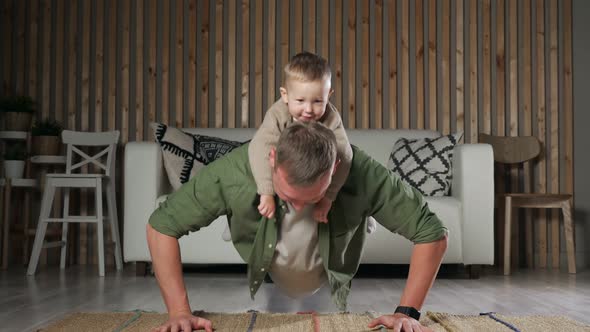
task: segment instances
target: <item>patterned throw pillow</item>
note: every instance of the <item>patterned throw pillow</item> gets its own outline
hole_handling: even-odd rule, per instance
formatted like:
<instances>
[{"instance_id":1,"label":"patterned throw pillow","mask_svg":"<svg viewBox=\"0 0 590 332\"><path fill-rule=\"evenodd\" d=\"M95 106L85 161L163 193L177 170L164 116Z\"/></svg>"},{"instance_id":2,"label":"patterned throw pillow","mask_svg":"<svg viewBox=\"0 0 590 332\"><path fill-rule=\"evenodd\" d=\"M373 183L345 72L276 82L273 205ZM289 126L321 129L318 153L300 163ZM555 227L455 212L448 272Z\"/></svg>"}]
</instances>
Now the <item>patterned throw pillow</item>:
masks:
<instances>
[{"instance_id":1,"label":"patterned throw pillow","mask_svg":"<svg viewBox=\"0 0 590 332\"><path fill-rule=\"evenodd\" d=\"M231 141L215 137L187 133L175 128L159 123L152 123L151 125L155 135L156 142L158 142L162 150L165 168L172 187L177 190L203 167L228 153L237 147L241 146L244 143Z\"/></svg>"},{"instance_id":2,"label":"patterned throw pillow","mask_svg":"<svg viewBox=\"0 0 590 332\"><path fill-rule=\"evenodd\" d=\"M426 196L443 196L448 195L451 186L452 174L452 169L451 164L454 147L461 138L464 133L460 132L452 135L442 136L437 138L409 139L401 138L395 144L389 158L388 169L398 174L402 180L415 188Z\"/></svg>"}]
</instances>

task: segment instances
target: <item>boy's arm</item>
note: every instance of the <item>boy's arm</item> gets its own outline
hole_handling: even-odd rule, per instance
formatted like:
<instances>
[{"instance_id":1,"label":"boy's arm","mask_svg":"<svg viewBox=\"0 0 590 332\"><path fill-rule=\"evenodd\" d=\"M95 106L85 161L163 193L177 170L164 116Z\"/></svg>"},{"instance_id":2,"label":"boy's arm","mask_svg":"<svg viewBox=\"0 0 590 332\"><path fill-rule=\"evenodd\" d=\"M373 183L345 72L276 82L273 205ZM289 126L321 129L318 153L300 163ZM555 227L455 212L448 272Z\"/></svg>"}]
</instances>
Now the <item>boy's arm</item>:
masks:
<instances>
[{"instance_id":1,"label":"boy's arm","mask_svg":"<svg viewBox=\"0 0 590 332\"><path fill-rule=\"evenodd\" d=\"M278 141L282 129L285 125L280 123L280 117L275 106L281 101L279 101L268 110L261 125L257 131L249 145L248 152L249 160L253 176L257 186L257 192L261 195L274 195L274 189L272 184L271 169L269 162L269 154L271 149Z\"/></svg>"},{"instance_id":2,"label":"boy's arm","mask_svg":"<svg viewBox=\"0 0 590 332\"><path fill-rule=\"evenodd\" d=\"M341 160L332 178L332 182L329 187L326 193L326 197L332 201L334 201L340 189L346 181L350 170L353 154L350 144L340 117L338 113L332 105L328 105L327 115L324 124L334 132L337 142L337 158Z\"/></svg>"}]
</instances>

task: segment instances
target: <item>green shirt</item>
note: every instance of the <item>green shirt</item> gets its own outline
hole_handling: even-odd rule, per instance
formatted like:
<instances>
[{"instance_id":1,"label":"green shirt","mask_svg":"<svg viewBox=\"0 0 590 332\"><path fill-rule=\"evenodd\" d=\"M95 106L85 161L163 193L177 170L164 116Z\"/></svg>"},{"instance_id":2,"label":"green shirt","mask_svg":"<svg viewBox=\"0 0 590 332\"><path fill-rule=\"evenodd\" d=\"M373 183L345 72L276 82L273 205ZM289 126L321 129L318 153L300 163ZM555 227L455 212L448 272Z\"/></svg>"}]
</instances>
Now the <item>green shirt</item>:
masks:
<instances>
[{"instance_id":1,"label":"green shirt","mask_svg":"<svg viewBox=\"0 0 590 332\"><path fill-rule=\"evenodd\" d=\"M441 221L430 211L421 194L359 149L353 146L353 158L349 176L337 196L328 215L329 223L318 223L319 248L331 289L332 297L340 310L345 310L351 282L358 269L366 233L366 216L373 216L379 223L392 232L400 234L415 243L426 243L441 239L447 232ZM226 215L230 226L232 241L239 254L248 265L248 275L251 297L255 295L271 265L277 240L277 226L285 212L285 203L278 199L275 218L268 219L260 215L257 209L259 198L248 160L248 147L246 143L201 170L157 208L150 217L149 223L158 232L177 238L209 225L220 216Z\"/></svg>"}]
</instances>

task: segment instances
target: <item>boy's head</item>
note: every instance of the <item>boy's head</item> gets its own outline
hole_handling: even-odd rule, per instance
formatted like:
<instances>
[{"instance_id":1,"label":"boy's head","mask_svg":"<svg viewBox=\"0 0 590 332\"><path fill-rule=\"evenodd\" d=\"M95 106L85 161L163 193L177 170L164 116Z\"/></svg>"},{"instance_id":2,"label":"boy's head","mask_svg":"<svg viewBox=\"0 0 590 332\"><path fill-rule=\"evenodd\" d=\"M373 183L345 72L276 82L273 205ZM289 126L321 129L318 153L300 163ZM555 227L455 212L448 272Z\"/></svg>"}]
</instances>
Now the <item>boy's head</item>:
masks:
<instances>
[{"instance_id":1,"label":"boy's head","mask_svg":"<svg viewBox=\"0 0 590 332\"><path fill-rule=\"evenodd\" d=\"M332 92L331 87L331 70L326 60L315 54L308 52L302 52L294 56L284 69L284 83L280 90L282 99L287 105L291 116L297 121L309 122L318 120L324 115L328 100Z\"/></svg>"}]
</instances>

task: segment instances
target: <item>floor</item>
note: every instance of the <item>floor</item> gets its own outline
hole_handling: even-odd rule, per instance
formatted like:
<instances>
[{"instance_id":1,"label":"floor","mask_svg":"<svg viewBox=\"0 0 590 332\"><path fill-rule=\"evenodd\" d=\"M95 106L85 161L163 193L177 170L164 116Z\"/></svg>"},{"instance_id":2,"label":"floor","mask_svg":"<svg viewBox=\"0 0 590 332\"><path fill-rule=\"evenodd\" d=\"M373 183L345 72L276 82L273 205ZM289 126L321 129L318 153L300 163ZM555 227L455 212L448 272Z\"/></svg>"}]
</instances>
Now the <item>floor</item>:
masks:
<instances>
[{"instance_id":1,"label":"floor","mask_svg":"<svg viewBox=\"0 0 590 332\"><path fill-rule=\"evenodd\" d=\"M127 311L137 309L149 311L166 312L155 278L151 276L137 277L133 266L128 266L121 273L109 268L104 278L98 277L96 266L74 266L61 271L56 267L41 269L35 277L26 277L24 268L15 267L5 271L0 271L0 331L31 331L71 312L87 311ZM438 279L430 293L423 310L468 314L477 314L481 312L493 312L515 314L532 314L565 315L582 322L590 324L590 270L582 271L575 275L569 275L564 271L522 269L507 277L488 269L476 280L450 278ZM189 271L184 274L193 310L202 309L213 312L241 312L252 309L269 312L289 312L314 310L320 312L338 311L330 301L329 290L325 287L309 298L302 300L292 300L276 291L274 284L264 283L253 302L249 296L246 277L244 273L208 273ZM349 300L349 310L355 312L373 311L380 312L391 312L397 305L406 279L400 278L367 277L355 278Z\"/></svg>"}]
</instances>

